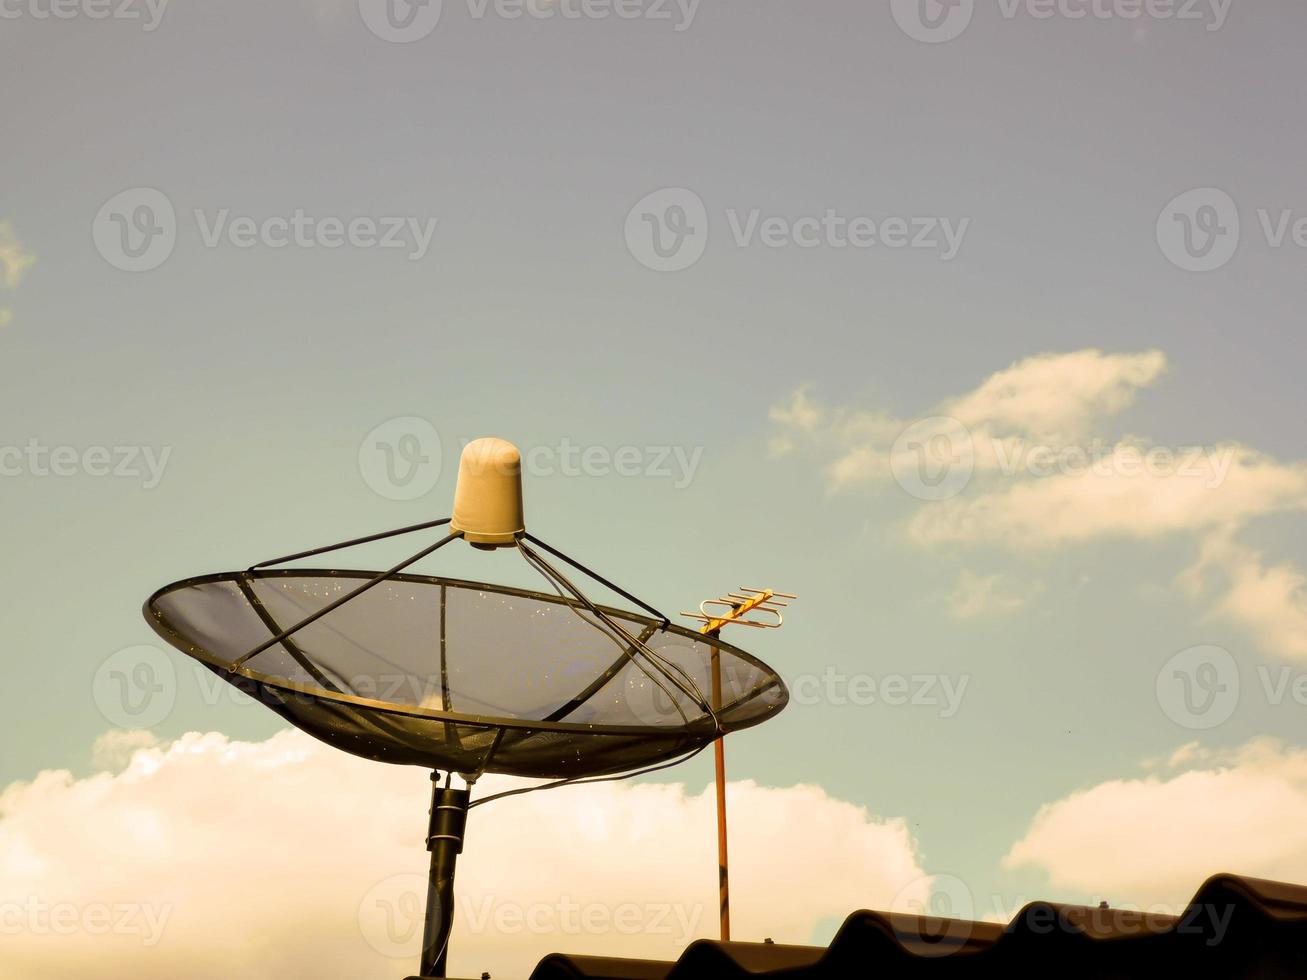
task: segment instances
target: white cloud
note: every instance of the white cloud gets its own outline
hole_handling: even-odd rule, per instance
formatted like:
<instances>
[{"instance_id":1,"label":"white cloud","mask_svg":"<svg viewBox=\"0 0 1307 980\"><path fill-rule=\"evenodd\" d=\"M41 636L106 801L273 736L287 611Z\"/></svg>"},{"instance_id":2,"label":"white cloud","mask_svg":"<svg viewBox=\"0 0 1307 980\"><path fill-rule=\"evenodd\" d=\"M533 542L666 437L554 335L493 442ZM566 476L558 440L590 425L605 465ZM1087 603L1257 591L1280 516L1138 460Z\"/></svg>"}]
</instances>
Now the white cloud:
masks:
<instances>
[{"instance_id":1,"label":"white cloud","mask_svg":"<svg viewBox=\"0 0 1307 980\"><path fill-rule=\"evenodd\" d=\"M1025 605L1027 597L1019 593L1002 574L983 576L964 570L960 576L956 586L949 596L947 603L949 614L956 619L966 619L989 615L1001 615L1013 613Z\"/></svg>"},{"instance_id":2,"label":"white cloud","mask_svg":"<svg viewBox=\"0 0 1307 980\"><path fill-rule=\"evenodd\" d=\"M1018 435L1059 445L1089 436L1103 420L1119 413L1133 402L1138 390L1155 382L1167 368L1165 354L1156 350L1133 354L1108 354L1098 350L1089 349L1067 353L1047 353L1024 359L990 376L975 391L945 404L942 414L949 415L976 432L981 430L1001 436Z\"/></svg>"},{"instance_id":3,"label":"white cloud","mask_svg":"<svg viewBox=\"0 0 1307 980\"><path fill-rule=\"evenodd\" d=\"M16 289L27 271L35 262L35 256L27 252L21 245L8 222L0 222L0 285L11 290Z\"/></svg>"},{"instance_id":4,"label":"white cloud","mask_svg":"<svg viewBox=\"0 0 1307 980\"><path fill-rule=\"evenodd\" d=\"M108 770L117 770L125 767L138 750L157 747L158 743L157 737L150 731L137 729L133 730L113 729L97 738L92 748L92 762L98 768Z\"/></svg>"},{"instance_id":5,"label":"white cloud","mask_svg":"<svg viewBox=\"0 0 1307 980\"><path fill-rule=\"evenodd\" d=\"M1172 761L1205 765L1164 778L1156 776L1105 782L1041 808L1023 838L1013 846L1003 861L1007 868L1034 866L1046 870L1054 887L1109 896L1113 903L1164 904L1182 907L1205 878L1219 871L1291 881L1307 881L1307 752L1264 738L1218 758L1186 748Z\"/></svg>"},{"instance_id":6,"label":"white cloud","mask_svg":"<svg viewBox=\"0 0 1307 980\"><path fill-rule=\"evenodd\" d=\"M888 414L846 409L834 409L820 404L810 397L807 386L800 386L784 401L771 407L768 414L774 428L769 448L773 456L785 456L806 448L813 448L823 454L837 457L826 469L832 490L889 474L888 465L882 447L891 443L903 427L903 422Z\"/></svg>"},{"instance_id":7,"label":"white cloud","mask_svg":"<svg viewBox=\"0 0 1307 980\"><path fill-rule=\"evenodd\" d=\"M827 474L829 479L831 492L836 492L850 485L864 483L874 479L882 478L889 472L886 458L868 446L857 446L847 451L827 467Z\"/></svg>"},{"instance_id":8,"label":"white cloud","mask_svg":"<svg viewBox=\"0 0 1307 980\"><path fill-rule=\"evenodd\" d=\"M773 406L769 411L769 418L783 429L790 428L803 433L812 433L822 424L823 412L809 399L806 386L795 390L786 402ZM787 443L780 447L781 451L786 451L792 446Z\"/></svg>"},{"instance_id":9,"label":"white cloud","mask_svg":"<svg viewBox=\"0 0 1307 980\"><path fill-rule=\"evenodd\" d=\"M1211 539L1199 564L1180 578L1196 598L1203 590L1193 584L1222 577L1228 591L1211 599L1210 616L1241 625L1275 656L1307 661L1307 575L1291 562L1268 566L1261 555L1233 543L1230 535L1262 516L1307 511L1307 462L1280 462L1253 448L1236 443L1169 448L1139 437L1110 434L1110 421L1167 371L1167 360L1159 350L1120 354L1085 350L1031 356L989 376L973 391L929 407L925 418L911 423L863 409L823 407L803 388L772 410L773 445L790 453L803 447L823 459L828 492L861 486L898 483L918 503L904 526L909 539L922 546L993 545L1018 554L1106 539L1145 541L1188 535L1198 544ZM1013 603L992 593L996 578L975 574L948 599L952 615L962 618Z\"/></svg>"},{"instance_id":10,"label":"white cloud","mask_svg":"<svg viewBox=\"0 0 1307 980\"><path fill-rule=\"evenodd\" d=\"M425 772L356 760L294 731L257 743L232 742L217 734L191 734L167 746L139 749L123 771L79 778L51 771L0 792L0 928L9 975L38 978L96 974L110 961L116 974L144 980L262 978L320 975L391 979L415 968L415 959L382 956L406 936L416 949L429 785ZM459 869L459 896L451 964L453 975L524 976L547 951L674 957L692 938L716 933L715 836L711 793L688 794L681 785L609 783L529 794L473 810ZM733 927L744 938L805 942L818 922L867 905L887 907L904 886L927 888L910 833L903 820L881 820L810 785L773 790L747 782L730 784ZM136 739L128 735L102 742L101 749L118 751ZM486 779L480 795L515 783ZM105 916L123 928L101 935Z\"/></svg>"},{"instance_id":11,"label":"white cloud","mask_svg":"<svg viewBox=\"0 0 1307 980\"><path fill-rule=\"evenodd\" d=\"M1094 349L1073 352L1040 354L1018 362L988 377L976 390L933 407L927 415L960 422L971 434L978 468L997 469L1013 440L1061 447L1092 432L1097 424L1131 404L1139 390L1156 380L1166 370L1165 356L1157 350L1133 354L1109 354ZM806 385L772 408L768 415L773 425L772 450L780 456L804 447L835 459L826 468L832 490L890 477L889 454L895 440L911 422L884 412L823 406L812 398Z\"/></svg>"},{"instance_id":12,"label":"white cloud","mask_svg":"<svg viewBox=\"0 0 1307 980\"><path fill-rule=\"evenodd\" d=\"M13 316L12 311L6 308L0 308L0 329L1 329L9 325L12 321Z\"/></svg>"},{"instance_id":13,"label":"white cloud","mask_svg":"<svg viewBox=\"0 0 1307 980\"><path fill-rule=\"evenodd\" d=\"M1148 448L1137 444L1119 443L1092 464L1041 477L1021 479L970 495L963 495L920 508L909 523L911 537L924 544L997 542L1014 549L1037 549L1105 537L1144 539L1244 522L1258 516L1307 508L1307 465L1279 463L1244 446L1226 446L1174 456L1162 467L1147 465Z\"/></svg>"},{"instance_id":14,"label":"white cloud","mask_svg":"<svg viewBox=\"0 0 1307 980\"><path fill-rule=\"evenodd\" d=\"M1227 622L1243 629L1253 636L1263 648L1283 659L1307 661L1307 577L1301 568L1291 562L1269 565L1261 552L1233 540L1230 529L1222 529L1212 533L1205 542L1198 562L1180 576L1180 582L1195 598L1204 595L1213 581L1219 582L1224 592L1217 592L1206 618Z\"/></svg>"}]
</instances>

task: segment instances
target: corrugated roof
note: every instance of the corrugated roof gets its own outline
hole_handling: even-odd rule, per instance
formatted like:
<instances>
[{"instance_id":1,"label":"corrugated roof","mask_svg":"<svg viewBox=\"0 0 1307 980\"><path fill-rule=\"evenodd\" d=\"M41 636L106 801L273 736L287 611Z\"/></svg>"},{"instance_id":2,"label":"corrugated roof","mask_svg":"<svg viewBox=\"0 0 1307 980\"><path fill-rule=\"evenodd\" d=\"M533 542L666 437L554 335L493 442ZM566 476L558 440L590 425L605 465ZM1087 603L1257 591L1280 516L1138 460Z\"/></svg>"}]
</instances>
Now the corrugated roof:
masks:
<instances>
[{"instance_id":1,"label":"corrugated roof","mask_svg":"<svg viewBox=\"0 0 1307 980\"><path fill-rule=\"evenodd\" d=\"M1201 977L1270 980L1307 977L1307 887L1232 875L1216 875L1203 884L1181 916L1164 915L1120 909L1035 902L1024 907L1008 925L860 910L849 916L828 948L759 943L699 941L687 948L677 963L553 954L541 961L530 980L689 980L693 978L804 980L856 977L935 978L1054 976L1071 980L1125 980L1137 977Z\"/></svg>"}]
</instances>

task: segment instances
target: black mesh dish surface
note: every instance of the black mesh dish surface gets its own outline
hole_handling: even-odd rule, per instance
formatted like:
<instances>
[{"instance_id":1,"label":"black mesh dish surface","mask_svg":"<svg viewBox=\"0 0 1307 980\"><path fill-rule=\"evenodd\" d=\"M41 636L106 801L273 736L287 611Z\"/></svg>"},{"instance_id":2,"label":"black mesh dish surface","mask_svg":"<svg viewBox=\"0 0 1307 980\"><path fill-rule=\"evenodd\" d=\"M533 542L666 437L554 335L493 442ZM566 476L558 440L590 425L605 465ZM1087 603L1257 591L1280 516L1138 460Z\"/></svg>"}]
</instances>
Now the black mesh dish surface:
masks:
<instances>
[{"instance_id":1,"label":"black mesh dish surface","mask_svg":"<svg viewBox=\"0 0 1307 980\"><path fill-rule=\"evenodd\" d=\"M489 772L552 778L612 775L675 759L712 741L717 729L700 700L682 691L625 642L618 642L589 609L557 596L452 579L397 574L231 670L232 662L374 577L376 572L291 570L219 573L166 586L147 601L144 614L161 637L307 732L343 750L369 759L465 773ZM633 613L603 607L603 611L665 661L672 662L714 708L723 732L757 725L783 708L789 698L783 681L764 664L728 643ZM713 698L714 660L720 673L719 698Z\"/></svg>"}]
</instances>

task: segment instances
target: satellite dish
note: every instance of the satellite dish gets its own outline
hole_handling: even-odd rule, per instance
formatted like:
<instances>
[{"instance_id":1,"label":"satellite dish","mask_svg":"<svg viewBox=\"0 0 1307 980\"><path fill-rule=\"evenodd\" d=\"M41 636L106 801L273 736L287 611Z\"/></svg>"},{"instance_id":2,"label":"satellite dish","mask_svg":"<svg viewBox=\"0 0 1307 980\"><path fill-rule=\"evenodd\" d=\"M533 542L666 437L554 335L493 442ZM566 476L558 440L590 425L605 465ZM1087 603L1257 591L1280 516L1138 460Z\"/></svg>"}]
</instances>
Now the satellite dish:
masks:
<instances>
[{"instance_id":1,"label":"satellite dish","mask_svg":"<svg viewBox=\"0 0 1307 980\"><path fill-rule=\"evenodd\" d=\"M453 872L468 809L496 797L470 802L470 790L453 788L450 774L458 773L470 787L485 772L558 780L554 785L674 766L731 732L757 725L785 707L789 694L774 670L711 633L673 626L663 614L525 531L519 452L503 439L481 439L467 445L462 455L452 517L360 538L261 563L241 571L200 576L166 586L146 601L145 616L162 638L313 736L365 759L432 768L435 785L428 842L433 860L421 975L443 977L452 913ZM455 540L483 549L511 548L550 585L550 593L413 573L408 568ZM354 546L442 527L449 533L385 572L278 567ZM596 604L545 556L567 563L642 609L638 612Z\"/></svg>"}]
</instances>

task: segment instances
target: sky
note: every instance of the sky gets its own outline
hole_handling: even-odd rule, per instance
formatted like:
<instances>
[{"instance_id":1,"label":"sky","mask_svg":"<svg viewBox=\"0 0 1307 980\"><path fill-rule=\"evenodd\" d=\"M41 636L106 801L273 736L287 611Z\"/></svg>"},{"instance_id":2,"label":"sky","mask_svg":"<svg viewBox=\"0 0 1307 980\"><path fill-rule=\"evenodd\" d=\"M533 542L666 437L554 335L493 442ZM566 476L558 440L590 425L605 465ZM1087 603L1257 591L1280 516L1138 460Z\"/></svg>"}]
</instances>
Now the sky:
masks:
<instances>
[{"instance_id":1,"label":"sky","mask_svg":"<svg viewBox=\"0 0 1307 980\"><path fill-rule=\"evenodd\" d=\"M388 0L224 0L0 0L0 474L5 738L0 740L0 928L21 956L0 968L3 980L70 976L104 951L148 977L208 962L220 935L249 934L244 976L316 956L363 976L401 976L413 956L356 910L411 907L406 875L422 873L426 775L328 752L162 648L139 609L162 584L449 513L461 445L491 434L522 448L528 527L670 614L745 584L799 594L782 630L733 637L787 679L792 703L774 720L728 740L738 936L824 943L854 907L917 907L1000 920L1031 899L1179 908L1208 874L1226 871L1307 883L1307 444L1301 419L1302 271L1307 262L1306 127L1296 101L1307 10L1290 0L893 2ZM712 927L711 762L703 758L636 783L520 797L479 810L462 870L453 967L524 974L549 949L673 952ZM532 584L508 558L447 549L422 567L432 572ZM409 553L393 542L350 555L356 567L383 567ZM593 929L560 926L566 901L596 910ZM547 912L538 930L494 919L499 908ZM627 932L614 919L625 904L641 911ZM266 874L230 860L233 840ZM580 818L593 833L552 835ZM127 924L98 930L102 908Z\"/></svg>"}]
</instances>

